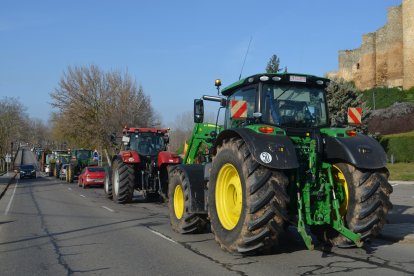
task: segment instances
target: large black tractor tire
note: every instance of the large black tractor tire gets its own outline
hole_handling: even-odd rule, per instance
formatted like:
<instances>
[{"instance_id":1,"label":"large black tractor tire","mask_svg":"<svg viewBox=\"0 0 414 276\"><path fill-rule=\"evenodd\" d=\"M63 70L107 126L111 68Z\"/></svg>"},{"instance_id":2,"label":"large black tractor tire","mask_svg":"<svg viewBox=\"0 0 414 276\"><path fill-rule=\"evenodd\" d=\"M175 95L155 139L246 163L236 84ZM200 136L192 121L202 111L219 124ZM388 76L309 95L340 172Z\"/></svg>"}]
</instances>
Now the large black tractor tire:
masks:
<instances>
[{"instance_id":1,"label":"large black tractor tire","mask_svg":"<svg viewBox=\"0 0 414 276\"><path fill-rule=\"evenodd\" d=\"M113 200L117 203L122 204L127 203L132 201L135 180L134 167L132 164L126 164L119 160L115 160L113 164L112 176L113 192L112 190Z\"/></svg>"},{"instance_id":2,"label":"large black tractor tire","mask_svg":"<svg viewBox=\"0 0 414 276\"><path fill-rule=\"evenodd\" d=\"M205 228L206 224L206 220L205 216L194 214L189 213L190 204L189 187L190 184L184 173L180 169L176 169L170 173L169 185L168 190L168 196L169 200L168 202L170 222L173 229L175 231L182 234L198 233L202 232Z\"/></svg>"},{"instance_id":3,"label":"large black tractor tire","mask_svg":"<svg viewBox=\"0 0 414 276\"><path fill-rule=\"evenodd\" d=\"M390 195L393 190L392 186L388 183L388 172L385 168L376 170L362 170L357 168L352 165L344 163L336 163L333 169L334 180L339 178L339 182L343 182L348 195L345 199L346 203L341 201L341 214L344 218L345 226L349 228L353 232L361 234L362 241L377 236L380 232L386 222L386 218L389 211L392 207L390 200ZM317 237L321 241L333 246L346 247L351 246L354 244L330 226L314 226L310 229Z\"/></svg>"},{"instance_id":4,"label":"large black tractor tire","mask_svg":"<svg viewBox=\"0 0 414 276\"><path fill-rule=\"evenodd\" d=\"M278 243L280 235L284 232L284 226L287 219L287 206L289 199L286 190L289 181L283 172L269 169L261 165L254 160L247 146L243 140L238 138L234 138L224 141L217 149L217 153L213 161L210 177L208 196L208 210L211 223L211 228L217 242L225 251L247 255L257 254L267 250Z\"/></svg>"},{"instance_id":5,"label":"large black tractor tire","mask_svg":"<svg viewBox=\"0 0 414 276\"><path fill-rule=\"evenodd\" d=\"M106 167L105 170L106 173L105 174L104 191L108 199L112 199L113 198L112 183L112 171L110 167Z\"/></svg>"}]
</instances>

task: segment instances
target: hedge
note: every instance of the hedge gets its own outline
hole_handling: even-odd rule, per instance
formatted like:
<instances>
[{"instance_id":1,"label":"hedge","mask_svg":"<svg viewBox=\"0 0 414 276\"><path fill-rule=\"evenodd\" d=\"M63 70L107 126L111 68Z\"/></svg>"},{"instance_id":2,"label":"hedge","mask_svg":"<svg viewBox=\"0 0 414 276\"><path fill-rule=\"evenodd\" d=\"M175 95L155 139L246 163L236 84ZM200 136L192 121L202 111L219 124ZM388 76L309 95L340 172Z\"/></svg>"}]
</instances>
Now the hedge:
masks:
<instances>
[{"instance_id":1,"label":"hedge","mask_svg":"<svg viewBox=\"0 0 414 276\"><path fill-rule=\"evenodd\" d=\"M385 135L380 138L380 142L387 154L390 161L392 154L395 162L414 162L414 131L409 132L396 134Z\"/></svg>"}]
</instances>

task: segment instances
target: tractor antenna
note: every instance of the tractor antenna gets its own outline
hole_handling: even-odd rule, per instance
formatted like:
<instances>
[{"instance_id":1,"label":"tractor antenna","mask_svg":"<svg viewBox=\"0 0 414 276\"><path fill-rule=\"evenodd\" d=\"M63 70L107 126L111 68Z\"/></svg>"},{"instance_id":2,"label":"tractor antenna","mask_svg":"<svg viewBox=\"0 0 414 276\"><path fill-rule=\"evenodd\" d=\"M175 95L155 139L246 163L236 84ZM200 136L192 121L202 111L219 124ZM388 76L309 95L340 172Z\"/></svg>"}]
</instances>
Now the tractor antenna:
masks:
<instances>
[{"instance_id":1,"label":"tractor antenna","mask_svg":"<svg viewBox=\"0 0 414 276\"><path fill-rule=\"evenodd\" d=\"M250 39L246 53L244 59L241 70L239 77L239 81L241 78L242 74L246 60L250 47L252 39L252 35L250 38Z\"/></svg>"}]
</instances>

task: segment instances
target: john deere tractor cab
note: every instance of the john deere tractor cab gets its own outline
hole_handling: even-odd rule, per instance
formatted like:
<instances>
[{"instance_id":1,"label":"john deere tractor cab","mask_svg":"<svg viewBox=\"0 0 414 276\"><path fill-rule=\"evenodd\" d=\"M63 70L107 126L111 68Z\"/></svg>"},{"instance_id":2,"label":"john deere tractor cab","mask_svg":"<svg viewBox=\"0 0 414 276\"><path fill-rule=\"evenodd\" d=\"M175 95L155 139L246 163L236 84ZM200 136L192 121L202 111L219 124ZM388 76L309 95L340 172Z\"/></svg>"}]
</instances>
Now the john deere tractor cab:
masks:
<instances>
[{"instance_id":1,"label":"john deere tractor cab","mask_svg":"<svg viewBox=\"0 0 414 276\"><path fill-rule=\"evenodd\" d=\"M98 165L97 161L93 160L93 151L88 149L84 149L80 148L82 149L75 149L71 151L71 158L70 163L67 169L66 177L66 181L70 183L72 183L73 182L75 178L79 176L83 168L90 165L94 165L94 166Z\"/></svg>"},{"instance_id":2,"label":"john deere tractor cab","mask_svg":"<svg viewBox=\"0 0 414 276\"><path fill-rule=\"evenodd\" d=\"M209 137L210 145L209 151L211 161L200 164L190 162L176 166L169 174L170 219L173 229L181 233L192 233L202 230L208 218L216 240L225 251L252 254L276 245L281 234L289 223L295 226L309 249L314 247L309 230L319 239L332 245L347 246L351 245L362 246L364 240L378 234L385 222L388 211L392 208L389 198L392 188L389 184L385 152L377 141L350 128L330 128L325 88L330 80L310 75L285 73L281 74L259 74L242 79L223 89L220 96L204 96L194 102L196 128L203 120L203 100L218 101L225 110L224 127Z\"/></svg>"},{"instance_id":3,"label":"john deere tractor cab","mask_svg":"<svg viewBox=\"0 0 414 276\"><path fill-rule=\"evenodd\" d=\"M169 140L168 133L170 129L162 128L124 128L122 139L121 151L114 155L111 160L111 167L107 172L104 188L108 198L112 198L116 203L126 203L131 201L134 190L141 191L145 199L150 200L154 199L160 196L166 196L168 183L168 174L167 169L169 165L181 163L179 157L174 153L166 151Z\"/></svg>"}]
</instances>

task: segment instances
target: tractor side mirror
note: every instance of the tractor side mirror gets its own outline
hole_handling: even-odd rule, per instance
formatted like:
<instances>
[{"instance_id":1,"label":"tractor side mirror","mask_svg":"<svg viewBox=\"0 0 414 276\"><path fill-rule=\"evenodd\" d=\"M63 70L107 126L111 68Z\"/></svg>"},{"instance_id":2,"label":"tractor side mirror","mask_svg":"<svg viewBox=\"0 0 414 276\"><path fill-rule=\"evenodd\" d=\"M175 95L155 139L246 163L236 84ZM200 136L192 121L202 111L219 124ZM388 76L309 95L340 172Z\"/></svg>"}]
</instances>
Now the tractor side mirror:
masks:
<instances>
[{"instance_id":1,"label":"tractor side mirror","mask_svg":"<svg viewBox=\"0 0 414 276\"><path fill-rule=\"evenodd\" d=\"M197 123L202 123L204 119L204 105L203 100L199 99L195 99L194 102L194 122Z\"/></svg>"},{"instance_id":2,"label":"tractor side mirror","mask_svg":"<svg viewBox=\"0 0 414 276\"><path fill-rule=\"evenodd\" d=\"M116 137L116 133L112 133L110 136L110 140L113 145L116 145L117 144Z\"/></svg>"},{"instance_id":3,"label":"tractor side mirror","mask_svg":"<svg viewBox=\"0 0 414 276\"><path fill-rule=\"evenodd\" d=\"M122 138L122 142L125 146L129 144L130 140L130 137L127 136L123 136Z\"/></svg>"},{"instance_id":4,"label":"tractor side mirror","mask_svg":"<svg viewBox=\"0 0 414 276\"><path fill-rule=\"evenodd\" d=\"M227 99L225 99L223 98L220 103L221 107L226 108L227 107L227 103L228 103Z\"/></svg>"}]
</instances>

